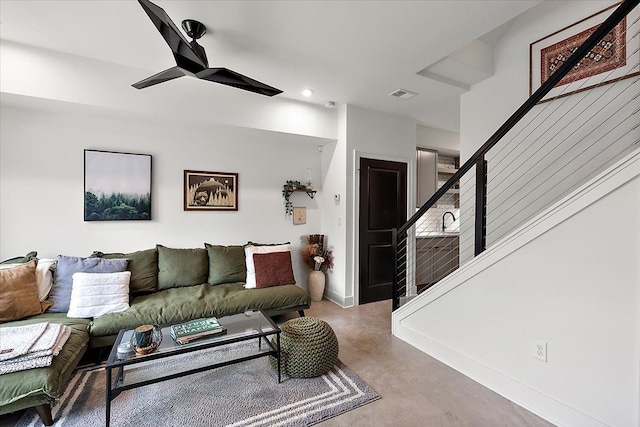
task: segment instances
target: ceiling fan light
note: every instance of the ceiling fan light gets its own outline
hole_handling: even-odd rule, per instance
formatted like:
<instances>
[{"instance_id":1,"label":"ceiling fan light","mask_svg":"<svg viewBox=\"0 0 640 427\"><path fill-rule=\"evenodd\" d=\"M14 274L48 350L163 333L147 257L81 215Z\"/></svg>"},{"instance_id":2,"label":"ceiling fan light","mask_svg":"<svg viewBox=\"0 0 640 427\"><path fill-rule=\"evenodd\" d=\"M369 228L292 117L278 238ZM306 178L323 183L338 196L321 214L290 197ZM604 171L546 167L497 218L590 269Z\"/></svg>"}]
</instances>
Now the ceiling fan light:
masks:
<instances>
[{"instance_id":1,"label":"ceiling fan light","mask_svg":"<svg viewBox=\"0 0 640 427\"><path fill-rule=\"evenodd\" d=\"M207 32L205 25L198 21L189 19L183 21L183 28L193 40L189 42L168 15L165 10L148 0L137 0L140 4L173 53L177 66L161 72L155 75L133 84L134 88L141 89L184 76L188 76L221 84L271 97L282 93L282 91L236 72L225 68L209 68L204 48L195 41Z\"/></svg>"}]
</instances>

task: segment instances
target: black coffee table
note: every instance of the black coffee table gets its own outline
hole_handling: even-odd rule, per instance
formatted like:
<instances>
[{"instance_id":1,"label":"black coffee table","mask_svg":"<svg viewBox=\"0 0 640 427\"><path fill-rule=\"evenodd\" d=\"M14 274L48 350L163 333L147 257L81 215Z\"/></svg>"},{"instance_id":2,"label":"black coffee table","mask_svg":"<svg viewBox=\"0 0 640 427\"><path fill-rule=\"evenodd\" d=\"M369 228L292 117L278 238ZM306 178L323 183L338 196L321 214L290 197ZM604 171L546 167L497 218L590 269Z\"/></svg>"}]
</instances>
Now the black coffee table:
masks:
<instances>
[{"instance_id":1,"label":"black coffee table","mask_svg":"<svg viewBox=\"0 0 640 427\"><path fill-rule=\"evenodd\" d=\"M111 401L124 391L216 368L271 355L277 358L278 364L278 382L281 382L280 349L280 329L272 319L261 310L257 310L218 318L219 323L227 330L226 334L203 338L187 344L178 344L170 337L170 324L162 328L163 340L157 350L147 355L137 355L131 352L123 358L118 358L117 349L119 344L129 341L134 330L126 329L120 331L106 363L106 426L110 425L110 417ZM188 368L179 372L167 372L164 376L157 373L166 371L165 366L158 370L158 361L182 354L255 339L259 342L255 353L217 363L195 368ZM137 368L134 380L127 381L127 369ZM268 337L275 335L277 344L272 344ZM115 384L111 372L116 369ZM262 341L267 344L263 348Z\"/></svg>"}]
</instances>

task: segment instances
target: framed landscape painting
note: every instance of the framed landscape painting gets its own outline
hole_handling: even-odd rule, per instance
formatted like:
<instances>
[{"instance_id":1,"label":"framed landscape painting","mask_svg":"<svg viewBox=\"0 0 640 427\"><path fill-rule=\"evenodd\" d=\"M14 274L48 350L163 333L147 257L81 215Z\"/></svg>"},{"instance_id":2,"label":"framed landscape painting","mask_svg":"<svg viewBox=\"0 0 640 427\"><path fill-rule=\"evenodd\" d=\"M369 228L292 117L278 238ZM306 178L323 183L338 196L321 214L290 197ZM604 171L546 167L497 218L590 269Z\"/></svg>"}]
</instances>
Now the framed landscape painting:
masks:
<instances>
[{"instance_id":1,"label":"framed landscape painting","mask_svg":"<svg viewBox=\"0 0 640 427\"><path fill-rule=\"evenodd\" d=\"M640 25L638 18L640 12L638 8L632 11L585 56L582 61L563 78L540 102L544 102L559 98L631 77L639 75L640 39L637 35ZM530 95L534 93L573 53L597 28L612 12L616 4L554 33L534 42L530 46Z\"/></svg>"},{"instance_id":2,"label":"framed landscape painting","mask_svg":"<svg viewBox=\"0 0 640 427\"><path fill-rule=\"evenodd\" d=\"M93 150L84 150L84 221L91 221L151 220L151 155L112 152Z\"/></svg>"},{"instance_id":3,"label":"framed landscape painting","mask_svg":"<svg viewBox=\"0 0 640 427\"><path fill-rule=\"evenodd\" d=\"M238 173L213 172L184 170L184 211L238 211Z\"/></svg>"}]
</instances>

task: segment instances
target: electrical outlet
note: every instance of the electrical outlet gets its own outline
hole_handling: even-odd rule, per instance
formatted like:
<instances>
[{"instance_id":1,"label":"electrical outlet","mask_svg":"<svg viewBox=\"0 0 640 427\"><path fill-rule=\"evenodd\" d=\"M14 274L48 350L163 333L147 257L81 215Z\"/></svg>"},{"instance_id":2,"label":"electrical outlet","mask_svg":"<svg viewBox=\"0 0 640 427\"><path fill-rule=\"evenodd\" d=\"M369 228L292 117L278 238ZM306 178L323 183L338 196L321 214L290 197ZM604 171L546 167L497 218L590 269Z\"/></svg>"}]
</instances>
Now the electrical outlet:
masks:
<instances>
[{"instance_id":1,"label":"electrical outlet","mask_svg":"<svg viewBox=\"0 0 640 427\"><path fill-rule=\"evenodd\" d=\"M542 361L547 362L547 342L545 342L540 340L536 340L534 341L533 350L533 357Z\"/></svg>"}]
</instances>

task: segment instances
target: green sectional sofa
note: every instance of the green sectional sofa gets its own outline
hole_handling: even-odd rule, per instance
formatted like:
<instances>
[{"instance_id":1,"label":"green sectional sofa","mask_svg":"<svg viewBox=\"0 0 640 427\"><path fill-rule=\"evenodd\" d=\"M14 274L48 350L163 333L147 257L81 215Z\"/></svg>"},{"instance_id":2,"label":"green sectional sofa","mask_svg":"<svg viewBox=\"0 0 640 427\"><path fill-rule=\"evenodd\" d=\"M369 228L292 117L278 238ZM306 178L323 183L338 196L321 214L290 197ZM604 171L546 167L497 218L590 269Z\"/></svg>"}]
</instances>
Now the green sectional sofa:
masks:
<instances>
[{"instance_id":1,"label":"green sectional sofa","mask_svg":"<svg viewBox=\"0 0 640 427\"><path fill-rule=\"evenodd\" d=\"M262 289L243 289L243 283L231 283L212 286L207 284L163 290L152 294L135 297L127 311L108 314L94 319L90 324L91 347L112 346L120 329L131 329L143 324L172 324L203 317L222 316L240 313L250 309L262 309L271 316L293 311L302 311L310 307L310 298L304 290L293 284Z\"/></svg>"},{"instance_id":2,"label":"green sectional sofa","mask_svg":"<svg viewBox=\"0 0 640 427\"><path fill-rule=\"evenodd\" d=\"M88 328L89 320L67 318L64 313L44 313L27 319L0 324L0 328L10 326L18 326L43 322L57 323L70 326L72 329L70 337L60 352L53 360L51 366L44 368L39 368L5 374L0 376L0 415L5 414L32 407L36 407L44 425L53 425L50 405L58 400L62 395L66 385L72 374L88 347L89 339Z\"/></svg>"},{"instance_id":3,"label":"green sectional sofa","mask_svg":"<svg viewBox=\"0 0 640 427\"><path fill-rule=\"evenodd\" d=\"M221 317L254 309L261 309L272 316L296 310L302 317L311 304L309 294L295 284L290 284L254 289L245 289L244 282L247 274L244 256L244 246L216 246L207 244L204 249L173 249L158 245L156 248L127 254L120 253L110 254L95 251L92 257L109 259L124 258L129 260L127 270L131 272L129 288L129 308L124 311L108 313L94 318L69 318L66 313L44 313L24 319L0 323L0 328L42 322L60 323L72 327L72 334L51 366L0 375L0 415L35 406L45 426L52 424L51 405L56 403L63 393L66 385L81 358L89 348L108 349L113 345L119 330L134 328L143 324L173 324L203 317ZM55 284L50 295L56 294Z\"/></svg>"}]
</instances>

